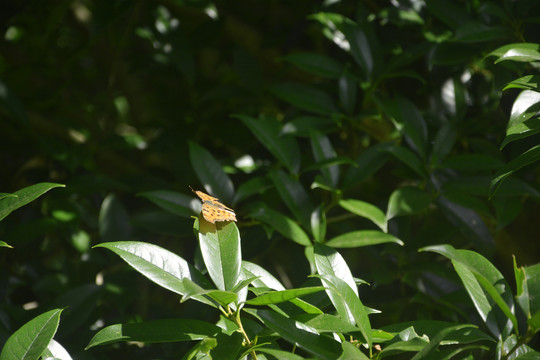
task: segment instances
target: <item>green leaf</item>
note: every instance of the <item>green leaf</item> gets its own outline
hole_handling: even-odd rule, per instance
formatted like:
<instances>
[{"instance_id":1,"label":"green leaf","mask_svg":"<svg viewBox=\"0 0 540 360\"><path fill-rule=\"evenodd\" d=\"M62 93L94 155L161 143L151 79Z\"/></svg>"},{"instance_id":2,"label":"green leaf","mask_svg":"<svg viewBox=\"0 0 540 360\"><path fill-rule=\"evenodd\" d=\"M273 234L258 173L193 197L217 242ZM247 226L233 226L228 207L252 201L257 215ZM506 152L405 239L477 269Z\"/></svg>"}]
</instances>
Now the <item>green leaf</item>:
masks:
<instances>
[{"instance_id":1,"label":"green leaf","mask_svg":"<svg viewBox=\"0 0 540 360\"><path fill-rule=\"evenodd\" d=\"M426 154L427 128L424 120L417 107L412 102L405 98L401 97L399 97L385 101L380 105L384 111L392 120L397 130L405 136L408 143L416 152L421 158L425 158Z\"/></svg>"},{"instance_id":2,"label":"green leaf","mask_svg":"<svg viewBox=\"0 0 540 360\"><path fill-rule=\"evenodd\" d=\"M530 318L531 314L530 307L530 301L529 303L530 296L524 268L522 267L518 267L515 256L513 256L513 263L514 273L516 284L516 301L525 315Z\"/></svg>"},{"instance_id":3,"label":"green leaf","mask_svg":"<svg viewBox=\"0 0 540 360\"><path fill-rule=\"evenodd\" d=\"M517 329L517 320L512 310L514 308L513 297L509 286L502 275L489 261L479 254L468 250L457 250L449 245L438 245L424 248L420 251L433 251L449 258L452 262L479 314L495 337L503 336L507 336L510 332L512 328ZM498 307L498 309L493 306L495 303ZM502 313L497 310L501 309Z\"/></svg>"},{"instance_id":4,"label":"green leaf","mask_svg":"<svg viewBox=\"0 0 540 360\"><path fill-rule=\"evenodd\" d=\"M540 93L535 91L527 90L523 90L518 96L514 102L512 108L508 124L507 129L509 129L528 120L537 115L540 110Z\"/></svg>"},{"instance_id":5,"label":"green leaf","mask_svg":"<svg viewBox=\"0 0 540 360\"><path fill-rule=\"evenodd\" d=\"M489 336L473 326L474 325L462 324L466 326L457 330L451 330L457 325L454 323L430 320L419 320L401 323L398 323L383 327L383 331L396 335L392 341L384 347L382 353L387 355L411 351L421 351L428 343L428 341L437 343L438 336L444 334L444 345L460 344L461 346L472 343L477 344L481 344L487 342L496 343L495 339ZM439 356L427 357L433 359L439 359ZM422 337L417 335L422 333Z\"/></svg>"},{"instance_id":6,"label":"green leaf","mask_svg":"<svg viewBox=\"0 0 540 360\"><path fill-rule=\"evenodd\" d=\"M282 58L295 65L299 68L309 73L319 76L337 79L343 71L344 65L333 58L321 54L302 52L288 54Z\"/></svg>"},{"instance_id":7,"label":"green leaf","mask_svg":"<svg viewBox=\"0 0 540 360\"><path fill-rule=\"evenodd\" d=\"M501 150L508 144L511 142L525 138L540 132L540 117L533 117L533 118L526 120L511 127L507 129L505 138L504 139L500 146Z\"/></svg>"},{"instance_id":8,"label":"green leaf","mask_svg":"<svg viewBox=\"0 0 540 360\"><path fill-rule=\"evenodd\" d=\"M170 342L183 341L201 340L207 337L215 336L222 330L216 325L199 320L191 319L165 319L146 322L125 324L117 324L106 327L95 334L87 346L86 350L98 346L124 341L130 341L148 343Z\"/></svg>"},{"instance_id":9,"label":"green leaf","mask_svg":"<svg viewBox=\"0 0 540 360\"><path fill-rule=\"evenodd\" d=\"M199 244L204 262L210 276L216 286L219 290L232 291L236 284L241 281L240 275L241 269L241 243L238 228L234 222L222 224L212 224L202 219L199 223Z\"/></svg>"},{"instance_id":10,"label":"green leaf","mask_svg":"<svg viewBox=\"0 0 540 360\"><path fill-rule=\"evenodd\" d=\"M340 29L349 43L350 47L350 51L354 59L359 66L363 73L364 79L368 81L372 79L375 66L379 66L382 64L376 64L376 60L375 58L377 49L373 48L377 45L372 43L368 40L368 35L365 30L361 28L358 24L348 19L341 24Z\"/></svg>"},{"instance_id":11,"label":"green leaf","mask_svg":"<svg viewBox=\"0 0 540 360\"><path fill-rule=\"evenodd\" d=\"M488 54L486 57L493 56L500 57L512 50L540 50L540 44L534 43L511 43L513 44L508 44L500 47Z\"/></svg>"},{"instance_id":12,"label":"green leaf","mask_svg":"<svg viewBox=\"0 0 540 360\"><path fill-rule=\"evenodd\" d=\"M496 56L497 58L495 62L496 63L503 61L511 60L512 61L525 62L540 61L540 45L535 43L515 43L511 44L505 45L495 50L486 56Z\"/></svg>"},{"instance_id":13,"label":"green leaf","mask_svg":"<svg viewBox=\"0 0 540 360\"><path fill-rule=\"evenodd\" d=\"M318 162L336 158L336 153L328 137L318 132L313 131L310 138L311 142L311 146L314 157L314 159ZM331 184L335 187L337 185L339 177L339 167L336 165L332 165L327 167L321 167L320 170L324 178Z\"/></svg>"},{"instance_id":14,"label":"green leaf","mask_svg":"<svg viewBox=\"0 0 540 360\"><path fill-rule=\"evenodd\" d=\"M387 223L385 214L377 207L369 203L360 200L350 199L344 199L339 201L339 205L346 210L352 213L365 218L371 221L381 229L385 232L387 232Z\"/></svg>"},{"instance_id":15,"label":"green leaf","mask_svg":"<svg viewBox=\"0 0 540 360\"><path fill-rule=\"evenodd\" d=\"M214 337L206 337L198 342L193 348L191 348L189 352L185 354L182 360L191 360L195 359L200 360L211 360L210 352L218 346L218 340Z\"/></svg>"},{"instance_id":16,"label":"green leaf","mask_svg":"<svg viewBox=\"0 0 540 360\"><path fill-rule=\"evenodd\" d=\"M275 186L284 202L294 215L306 229L310 229L310 220L314 207L311 200L299 181L289 176L280 170L275 170L270 172L270 176Z\"/></svg>"},{"instance_id":17,"label":"green leaf","mask_svg":"<svg viewBox=\"0 0 540 360\"><path fill-rule=\"evenodd\" d=\"M343 342L342 343L342 347L343 351L338 359L339 360L355 359L360 360L369 360L369 358L359 350L356 346L349 342L345 341Z\"/></svg>"},{"instance_id":18,"label":"green leaf","mask_svg":"<svg viewBox=\"0 0 540 360\"><path fill-rule=\"evenodd\" d=\"M233 116L240 119L243 123L278 161L279 163L283 164L293 173L297 173L300 168L300 150L296 139L290 136L280 136L281 125L275 118L267 117L253 118L253 117L237 114Z\"/></svg>"},{"instance_id":19,"label":"green leaf","mask_svg":"<svg viewBox=\"0 0 540 360\"><path fill-rule=\"evenodd\" d=\"M435 337L430 340L428 344L419 351L411 360L415 360L426 359L428 355L433 355L436 351L439 344L448 336L457 331L468 328L473 328L474 325L465 324L463 325L458 325L450 327L440 331Z\"/></svg>"},{"instance_id":20,"label":"green leaf","mask_svg":"<svg viewBox=\"0 0 540 360\"><path fill-rule=\"evenodd\" d=\"M215 159L213 155L200 145L190 141L189 144L189 154L192 167L195 171L200 181L205 188L207 193L220 199L227 203L231 203L234 193L234 187L232 182L228 176L224 171L220 163Z\"/></svg>"},{"instance_id":21,"label":"green leaf","mask_svg":"<svg viewBox=\"0 0 540 360\"><path fill-rule=\"evenodd\" d=\"M536 332L540 331L540 311L535 313L528 319L527 323L531 329L532 334L533 333L538 333Z\"/></svg>"},{"instance_id":22,"label":"green leaf","mask_svg":"<svg viewBox=\"0 0 540 360\"><path fill-rule=\"evenodd\" d=\"M251 276L247 277L245 276L247 273L243 267L242 269L242 276L243 280L236 284L234 288L232 290L233 292L238 293L249 286L249 284L252 284L259 277L255 276ZM244 265L242 261L242 266Z\"/></svg>"},{"instance_id":23,"label":"green leaf","mask_svg":"<svg viewBox=\"0 0 540 360\"><path fill-rule=\"evenodd\" d=\"M194 201L193 196L188 196L177 192L164 190L156 190L152 191L141 192L136 195L141 196L149 200L161 208L171 213L184 217L190 217L191 215L198 214L201 210L199 201Z\"/></svg>"},{"instance_id":24,"label":"green leaf","mask_svg":"<svg viewBox=\"0 0 540 360\"><path fill-rule=\"evenodd\" d=\"M424 165L421 159L414 153L410 150L406 148L394 145L384 150L392 155L406 166L415 172L422 178L426 178L426 172L424 168Z\"/></svg>"},{"instance_id":25,"label":"green leaf","mask_svg":"<svg viewBox=\"0 0 540 360\"><path fill-rule=\"evenodd\" d=\"M337 108L333 99L325 92L316 88L295 83L284 83L272 86L270 91L275 95L300 109L313 113L328 115L338 112Z\"/></svg>"},{"instance_id":26,"label":"green leaf","mask_svg":"<svg viewBox=\"0 0 540 360\"><path fill-rule=\"evenodd\" d=\"M540 293L540 264L518 268L514 257L514 269L517 288L516 295L516 299L527 318L531 320L535 313L537 317L540 312L540 298L536 294ZM540 328L538 325L536 329Z\"/></svg>"},{"instance_id":27,"label":"green leaf","mask_svg":"<svg viewBox=\"0 0 540 360\"><path fill-rule=\"evenodd\" d=\"M315 329L320 333L328 332L333 333L349 333L360 332L360 329L356 326L353 325L337 316L328 314L301 314L293 318Z\"/></svg>"},{"instance_id":28,"label":"green leaf","mask_svg":"<svg viewBox=\"0 0 540 360\"><path fill-rule=\"evenodd\" d=\"M0 200L1 200L8 197L17 198L17 195L9 193L0 193Z\"/></svg>"},{"instance_id":29,"label":"green leaf","mask_svg":"<svg viewBox=\"0 0 540 360\"><path fill-rule=\"evenodd\" d=\"M285 340L292 344L296 345L320 359L327 360L335 360L341 349L339 343L329 337L317 334L313 329L296 321L287 318L271 310L264 310L254 309L249 312L259 317L267 327L274 331Z\"/></svg>"},{"instance_id":30,"label":"green leaf","mask_svg":"<svg viewBox=\"0 0 540 360\"><path fill-rule=\"evenodd\" d=\"M340 317L354 325L356 324L367 343L370 349L372 345L372 331L367 312L358 296L345 281L333 275L327 274L319 276L327 289L326 291L330 298Z\"/></svg>"},{"instance_id":31,"label":"green leaf","mask_svg":"<svg viewBox=\"0 0 540 360\"><path fill-rule=\"evenodd\" d=\"M129 241L130 242L120 242L104 243L93 246L96 247L103 247L112 251L118 255L132 267L149 279L162 287L178 294L183 295L186 291L182 282L182 278L187 278L204 288L209 288L210 285L204 276L196 269L180 257L158 246L149 243ZM212 306L216 304L205 298L197 298L197 300Z\"/></svg>"},{"instance_id":32,"label":"green leaf","mask_svg":"<svg viewBox=\"0 0 540 360\"><path fill-rule=\"evenodd\" d=\"M497 171L490 185L490 198L494 195L499 187L502 181L516 171L528 165L540 160L540 144L530 149L525 152L509 162Z\"/></svg>"},{"instance_id":33,"label":"green leaf","mask_svg":"<svg viewBox=\"0 0 540 360\"><path fill-rule=\"evenodd\" d=\"M326 213L324 208L324 204L321 204L312 211L311 218L311 230L315 241L320 243L324 242L326 235L326 229L327 225L326 220Z\"/></svg>"},{"instance_id":34,"label":"green leaf","mask_svg":"<svg viewBox=\"0 0 540 360\"><path fill-rule=\"evenodd\" d=\"M285 302L305 295L324 290L324 287L320 286L314 287L308 287L295 289L291 289L279 291L275 291L267 292L252 299L246 301L246 304L253 305L262 305L275 304Z\"/></svg>"},{"instance_id":35,"label":"green leaf","mask_svg":"<svg viewBox=\"0 0 540 360\"><path fill-rule=\"evenodd\" d=\"M325 243L328 246L336 248L353 248L373 245L385 243L395 243L402 246L405 244L401 240L389 234L380 231L372 230L361 230L359 231L353 231L338 236L331 239Z\"/></svg>"},{"instance_id":36,"label":"green leaf","mask_svg":"<svg viewBox=\"0 0 540 360\"><path fill-rule=\"evenodd\" d=\"M345 261L339 253L333 249L315 242L314 249L314 256L316 268L325 286L328 295L341 318L353 325L357 325L370 347L372 343L371 328L367 313L358 296L358 292L356 284L348 266Z\"/></svg>"},{"instance_id":37,"label":"green leaf","mask_svg":"<svg viewBox=\"0 0 540 360\"><path fill-rule=\"evenodd\" d=\"M389 220L394 217L415 214L426 210L431 202L431 196L425 192L417 188L411 187L403 187L394 191L391 195L389 200L386 218Z\"/></svg>"},{"instance_id":38,"label":"green leaf","mask_svg":"<svg viewBox=\"0 0 540 360\"><path fill-rule=\"evenodd\" d=\"M263 204L261 204L250 216L262 222L269 224L274 229L287 238L292 240L297 243L304 246L311 246L311 241L302 228L293 221L293 220L279 212L270 209Z\"/></svg>"},{"instance_id":39,"label":"green leaf","mask_svg":"<svg viewBox=\"0 0 540 360\"><path fill-rule=\"evenodd\" d=\"M520 354L512 359L514 360L536 360L540 359L540 352L536 351L533 349L525 345L523 345L515 352Z\"/></svg>"},{"instance_id":40,"label":"green leaf","mask_svg":"<svg viewBox=\"0 0 540 360\"><path fill-rule=\"evenodd\" d=\"M358 297L357 285L347 264L339 252L332 248L315 242L314 247L314 257L318 275L331 275L341 279L346 282Z\"/></svg>"},{"instance_id":41,"label":"green leaf","mask_svg":"<svg viewBox=\"0 0 540 360\"><path fill-rule=\"evenodd\" d=\"M62 309L53 309L34 318L25 324L9 337L4 346L0 355L0 360L35 360L39 359L54 336L58 328Z\"/></svg>"},{"instance_id":42,"label":"green leaf","mask_svg":"<svg viewBox=\"0 0 540 360\"><path fill-rule=\"evenodd\" d=\"M14 248L12 246L3 241L0 241L0 247Z\"/></svg>"},{"instance_id":43,"label":"green leaf","mask_svg":"<svg viewBox=\"0 0 540 360\"><path fill-rule=\"evenodd\" d=\"M206 290L196 284L187 278L183 278L182 283L184 286L185 292L181 300L182 303L191 298L199 298L203 296L206 296L217 302L219 304L224 307L238 300L238 295L234 292L230 291L214 290Z\"/></svg>"},{"instance_id":44,"label":"green leaf","mask_svg":"<svg viewBox=\"0 0 540 360\"><path fill-rule=\"evenodd\" d=\"M508 89L515 88L527 90L540 91L540 75L527 75L514 80L508 83L503 89L503 91Z\"/></svg>"},{"instance_id":45,"label":"green leaf","mask_svg":"<svg viewBox=\"0 0 540 360\"><path fill-rule=\"evenodd\" d=\"M250 277L257 277L252 282L253 285L257 287L265 287L276 290L285 290L285 288L276 278L263 268L256 264L247 261L243 261L242 264L243 270L248 273L247 276Z\"/></svg>"},{"instance_id":46,"label":"green leaf","mask_svg":"<svg viewBox=\"0 0 540 360\"><path fill-rule=\"evenodd\" d=\"M4 196L0 201L0 221L12 212L17 209L29 203L42 195L50 190L54 188L61 187L66 187L62 184L52 183L39 183L24 188L15 192L9 196Z\"/></svg>"},{"instance_id":47,"label":"green leaf","mask_svg":"<svg viewBox=\"0 0 540 360\"><path fill-rule=\"evenodd\" d=\"M419 336L415 328L409 327L399 332L385 348L381 352L382 356L387 355L399 353L410 352L417 352L422 350L429 342L429 338L425 335Z\"/></svg>"}]
</instances>

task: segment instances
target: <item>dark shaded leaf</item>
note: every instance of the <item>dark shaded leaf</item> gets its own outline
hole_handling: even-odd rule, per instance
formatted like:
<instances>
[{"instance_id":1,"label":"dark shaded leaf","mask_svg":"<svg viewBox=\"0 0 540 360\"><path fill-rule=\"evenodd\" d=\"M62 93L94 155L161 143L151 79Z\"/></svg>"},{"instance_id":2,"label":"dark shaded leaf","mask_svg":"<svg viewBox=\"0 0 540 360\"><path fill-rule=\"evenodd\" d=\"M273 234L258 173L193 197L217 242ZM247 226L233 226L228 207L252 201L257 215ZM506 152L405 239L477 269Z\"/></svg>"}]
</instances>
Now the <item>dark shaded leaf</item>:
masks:
<instances>
[{"instance_id":1,"label":"dark shaded leaf","mask_svg":"<svg viewBox=\"0 0 540 360\"><path fill-rule=\"evenodd\" d=\"M269 117L265 117L255 118L239 114L234 116L242 121L244 124L267 149L270 153L276 157L279 162L283 164L293 173L298 173L300 166L300 151L297 141L292 137L280 135L281 127L280 123L276 119Z\"/></svg>"},{"instance_id":2,"label":"dark shaded leaf","mask_svg":"<svg viewBox=\"0 0 540 360\"><path fill-rule=\"evenodd\" d=\"M234 187L232 182L228 176L224 171L220 163L215 159L213 155L201 146L193 142L189 142L189 153L191 164L203 186L205 187L207 193L218 198L226 203L231 203L234 195ZM197 186L193 187L197 190Z\"/></svg>"},{"instance_id":3,"label":"dark shaded leaf","mask_svg":"<svg viewBox=\"0 0 540 360\"><path fill-rule=\"evenodd\" d=\"M191 319L165 319L139 323L123 324L110 325L96 333L85 349L113 343L121 341L133 341L150 343L201 340L207 337L214 336L221 332L220 328L213 324L199 320Z\"/></svg>"}]
</instances>

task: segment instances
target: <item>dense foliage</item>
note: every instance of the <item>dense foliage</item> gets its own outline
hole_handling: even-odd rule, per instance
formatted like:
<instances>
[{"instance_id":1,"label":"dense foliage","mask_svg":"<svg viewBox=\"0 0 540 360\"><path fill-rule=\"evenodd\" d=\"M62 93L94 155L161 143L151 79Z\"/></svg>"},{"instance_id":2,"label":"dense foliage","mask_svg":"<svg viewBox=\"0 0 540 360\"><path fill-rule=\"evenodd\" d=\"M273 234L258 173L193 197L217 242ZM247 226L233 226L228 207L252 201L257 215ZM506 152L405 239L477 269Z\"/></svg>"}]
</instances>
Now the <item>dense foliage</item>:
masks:
<instances>
[{"instance_id":1,"label":"dense foliage","mask_svg":"<svg viewBox=\"0 0 540 360\"><path fill-rule=\"evenodd\" d=\"M4 41L0 45L0 160L0 269L1 273L0 344L4 344L0 359L76 358L291 359L313 358L330 359L531 359L540 357L537 332L540 328L540 248L537 242L539 131L540 4L537 0L360 2L256 1L214 3L203 1L86 1L66 2L42 1L7 1L0 5ZM238 222L209 223L200 216L200 204L188 186L205 191L236 211Z\"/></svg>"}]
</instances>

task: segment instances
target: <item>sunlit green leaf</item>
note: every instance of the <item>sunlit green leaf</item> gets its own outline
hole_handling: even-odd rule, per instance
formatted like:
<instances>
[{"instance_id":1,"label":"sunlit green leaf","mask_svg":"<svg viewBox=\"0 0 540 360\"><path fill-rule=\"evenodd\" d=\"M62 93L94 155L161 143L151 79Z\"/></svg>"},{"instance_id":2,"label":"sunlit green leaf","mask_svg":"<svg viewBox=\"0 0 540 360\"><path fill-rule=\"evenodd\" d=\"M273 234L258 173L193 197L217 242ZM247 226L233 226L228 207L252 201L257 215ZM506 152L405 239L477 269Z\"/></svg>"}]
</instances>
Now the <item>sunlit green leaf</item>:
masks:
<instances>
[{"instance_id":1,"label":"sunlit green leaf","mask_svg":"<svg viewBox=\"0 0 540 360\"><path fill-rule=\"evenodd\" d=\"M387 233L387 223L385 214L377 207L369 203L360 200L350 199L344 199L339 201L339 205L348 211L357 215L368 219L378 226L382 230Z\"/></svg>"},{"instance_id":2,"label":"sunlit green leaf","mask_svg":"<svg viewBox=\"0 0 540 360\"><path fill-rule=\"evenodd\" d=\"M395 243L403 246L404 242L390 234L374 230L361 230L359 231L353 231L339 235L329 240L325 244L328 246L338 248L353 248L374 245L385 243Z\"/></svg>"},{"instance_id":3,"label":"sunlit green leaf","mask_svg":"<svg viewBox=\"0 0 540 360\"><path fill-rule=\"evenodd\" d=\"M32 360L39 359L47 347L54 336L58 328L60 319L60 315L63 310L59 309L55 309L37 316L28 322L21 327L7 339L0 354L0 360L13 360L17 359L28 360Z\"/></svg>"},{"instance_id":4,"label":"sunlit green leaf","mask_svg":"<svg viewBox=\"0 0 540 360\"><path fill-rule=\"evenodd\" d=\"M12 246L3 241L0 241L0 247L3 247L12 248Z\"/></svg>"},{"instance_id":5,"label":"sunlit green leaf","mask_svg":"<svg viewBox=\"0 0 540 360\"><path fill-rule=\"evenodd\" d=\"M118 255L131 266L152 281L165 288L178 294L183 295L186 291L182 282L182 278L188 278L204 288L210 288L208 281L199 271L180 257L162 248L152 244L141 242L129 241L127 242L120 242L104 243L96 245L95 247L103 247L112 251ZM214 303L204 298L197 298L197 300L215 307Z\"/></svg>"},{"instance_id":6,"label":"sunlit green leaf","mask_svg":"<svg viewBox=\"0 0 540 360\"><path fill-rule=\"evenodd\" d=\"M212 224L202 219L199 224L199 243L203 259L208 272L214 283L219 290L231 291L240 280L241 264L241 246L240 235L237 227L234 222Z\"/></svg>"},{"instance_id":7,"label":"sunlit green leaf","mask_svg":"<svg viewBox=\"0 0 540 360\"><path fill-rule=\"evenodd\" d=\"M517 329L517 320L513 312L514 307L512 294L509 286L500 272L486 259L479 254L468 250L457 250L449 245L439 245L424 248L423 251L433 251L445 256L452 260L452 262L478 312L494 336L498 337L502 335L506 336L511 332L512 326Z\"/></svg>"},{"instance_id":8,"label":"sunlit green leaf","mask_svg":"<svg viewBox=\"0 0 540 360\"><path fill-rule=\"evenodd\" d=\"M206 290L202 288L187 278L183 278L182 281L185 291L181 301L184 302L191 298L199 298L205 296L210 298L218 303L224 307L233 302L237 301L238 297L236 293L231 291L215 290Z\"/></svg>"},{"instance_id":9,"label":"sunlit green leaf","mask_svg":"<svg viewBox=\"0 0 540 360\"><path fill-rule=\"evenodd\" d=\"M4 219L8 215L15 210L29 203L42 195L50 190L54 188L61 187L66 187L62 184L52 183L40 183L38 184L32 185L24 188L13 193L8 196L3 197L0 201L0 220Z\"/></svg>"},{"instance_id":10,"label":"sunlit green leaf","mask_svg":"<svg viewBox=\"0 0 540 360\"><path fill-rule=\"evenodd\" d=\"M268 292L247 301L246 300L246 304L253 305L263 305L274 304L283 302L291 300L299 297L305 295L324 290L324 288L320 286L316 287L311 287L285 290Z\"/></svg>"},{"instance_id":11,"label":"sunlit green leaf","mask_svg":"<svg viewBox=\"0 0 540 360\"><path fill-rule=\"evenodd\" d=\"M528 90L540 91L540 76L538 75L527 75L514 80L508 83L502 90L506 90L512 88L516 88Z\"/></svg>"}]
</instances>

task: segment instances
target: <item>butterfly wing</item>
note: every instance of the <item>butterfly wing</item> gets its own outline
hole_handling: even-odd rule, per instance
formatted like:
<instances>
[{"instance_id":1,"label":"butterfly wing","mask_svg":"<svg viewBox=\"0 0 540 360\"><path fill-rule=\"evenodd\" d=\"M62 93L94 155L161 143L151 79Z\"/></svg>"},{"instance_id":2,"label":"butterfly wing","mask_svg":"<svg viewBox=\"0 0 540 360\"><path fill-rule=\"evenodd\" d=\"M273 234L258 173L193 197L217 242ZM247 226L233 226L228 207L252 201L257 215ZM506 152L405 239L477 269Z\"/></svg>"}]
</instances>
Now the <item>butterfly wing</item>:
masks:
<instances>
[{"instance_id":1,"label":"butterfly wing","mask_svg":"<svg viewBox=\"0 0 540 360\"><path fill-rule=\"evenodd\" d=\"M204 219L213 224L217 221L237 221L236 216L233 210L220 203L218 198L213 197L204 193L204 192L195 190L190 187L193 192L202 200L202 212Z\"/></svg>"},{"instance_id":2,"label":"butterfly wing","mask_svg":"<svg viewBox=\"0 0 540 360\"><path fill-rule=\"evenodd\" d=\"M223 205L219 203L213 203L208 201L204 201L202 205L202 212L204 219L213 224L217 221L237 221L236 216L233 210L228 208Z\"/></svg>"}]
</instances>

